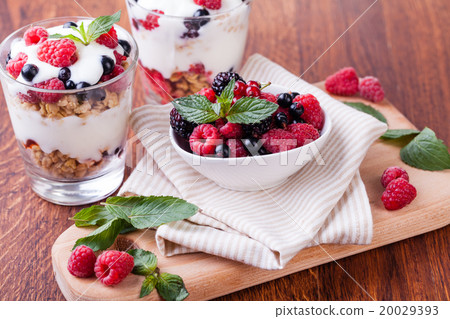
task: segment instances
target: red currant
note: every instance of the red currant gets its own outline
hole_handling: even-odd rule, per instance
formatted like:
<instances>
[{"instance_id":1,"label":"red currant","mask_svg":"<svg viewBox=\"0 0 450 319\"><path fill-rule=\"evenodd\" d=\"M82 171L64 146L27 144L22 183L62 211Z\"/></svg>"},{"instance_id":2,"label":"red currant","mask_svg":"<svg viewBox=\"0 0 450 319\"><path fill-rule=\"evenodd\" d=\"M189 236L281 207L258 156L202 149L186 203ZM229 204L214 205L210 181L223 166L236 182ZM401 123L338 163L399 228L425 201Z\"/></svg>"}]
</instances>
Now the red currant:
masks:
<instances>
[{"instance_id":1,"label":"red currant","mask_svg":"<svg viewBox=\"0 0 450 319\"><path fill-rule=\"evenodd\" d=\"M260 84L258 82L254 81L249 81L247 84L247 86L253 86L257 88L260 88Z\"/></svg>"},{"instance_id":2,"label":"red currant","mask_svg":"<svg viewBox=\"0 0 450 319\"><path fill-rule=\"evenodd\" d=\"M237 81L235 84L234 91L234 95L237 96L241 96L245 95L245 93L247 86L244 82L240 81Z\"/></svg>"},{"instance_id":3,"label":"red currant","mask_svg":"<svg viewBox=\"0 0 450 319\"><path fill-rule=\"evenodd\" d=\"M246 96L251 97L255 97L259 98L261 96L261 92L260 89L254 86L248 86L246 90Z\"/></svg>"},{"instance_id":4,"label":"red currant","mask_svg":"<svg viewBox=\"0 0 450 319\"><path fill-rule=\"evenodd\" d=\"M239 95L236 95L233 99L231 105L234 105L236 102L238 100L243 97Z\"/></svg>"}]
</instances>

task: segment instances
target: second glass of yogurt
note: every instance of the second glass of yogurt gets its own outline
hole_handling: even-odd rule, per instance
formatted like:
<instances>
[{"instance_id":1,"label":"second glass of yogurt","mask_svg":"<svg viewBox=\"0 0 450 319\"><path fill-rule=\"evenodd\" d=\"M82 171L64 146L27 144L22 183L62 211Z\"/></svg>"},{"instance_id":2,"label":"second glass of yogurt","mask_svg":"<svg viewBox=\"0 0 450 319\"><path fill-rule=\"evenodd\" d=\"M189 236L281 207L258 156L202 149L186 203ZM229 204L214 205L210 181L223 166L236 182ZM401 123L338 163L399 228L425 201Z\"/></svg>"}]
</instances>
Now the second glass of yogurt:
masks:
<instances>
[{"instance_id":1,"label":"second glass of yogurt","mask_svg":"<svg viewBox=\"0 0 450 319\"><path fill-rule=\"evenodd\" d=\"M141 73L147 102L167 103L173 99L196 93L203 88L209 86L217 73L224 71L235 71L240 69L246 43L251 4L252 0L217 0L213 1L193 0L126 0L133 35L138 45L140 53L139 62L142 67Z\"/></svg>"}]
</instances>

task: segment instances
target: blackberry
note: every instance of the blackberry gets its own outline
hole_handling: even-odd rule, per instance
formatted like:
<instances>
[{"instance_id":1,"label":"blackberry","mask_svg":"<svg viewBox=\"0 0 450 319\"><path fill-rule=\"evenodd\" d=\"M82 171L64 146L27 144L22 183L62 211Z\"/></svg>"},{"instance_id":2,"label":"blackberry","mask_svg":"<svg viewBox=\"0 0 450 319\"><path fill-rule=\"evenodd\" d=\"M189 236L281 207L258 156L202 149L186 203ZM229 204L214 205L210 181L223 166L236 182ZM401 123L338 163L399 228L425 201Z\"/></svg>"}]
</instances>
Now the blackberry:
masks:
<instances>
[{"instance_id":1,"label":"blackberry","mask_svg":"<svg viewBox=\"0 0 450 319\"><path fill-rule=\"evenodd\" d=\"M269 117L257 123L251 124L242 124L242 126L245 136L247 136L252 137L250 136L256 137L261 135L269 131L272 121L272 116L269 116Z\"/></svg>"},{"instance_id":2,"label":"blackberry","mask_svg":"<svg viewBox=\"0 0 450 319\"><path fill-rule=\"evenodd\" d=\"M189 138L197 124L184 120L182 117L175 108L173 108L170 113L170 124L171 126L177 134L186 139L190 139Z\"/></svg>"},{"instance_id":3,"label":"blackberry","mask_svg":"<svg viewBox=\"0 0 450 319\"><path fill-rule=\"evenodd\" d=\"M246 83L242 77L237 73L231 72L219 72L214 79L212 84L212 88L216 94L220 96L222 92L228 84L233 78L237 81L241 81L245 83Z\"/></svg>"}]
</instances>

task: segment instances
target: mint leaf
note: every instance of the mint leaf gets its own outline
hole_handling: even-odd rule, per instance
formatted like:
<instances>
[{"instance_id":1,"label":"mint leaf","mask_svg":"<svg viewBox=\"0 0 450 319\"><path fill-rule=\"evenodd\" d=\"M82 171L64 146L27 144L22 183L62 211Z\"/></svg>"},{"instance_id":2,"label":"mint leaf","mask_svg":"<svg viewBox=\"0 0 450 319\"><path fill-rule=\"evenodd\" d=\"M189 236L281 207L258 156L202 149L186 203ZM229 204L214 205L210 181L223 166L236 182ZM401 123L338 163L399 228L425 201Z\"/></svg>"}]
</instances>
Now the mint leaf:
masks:
<instances>
[{"instance_id":1,"label":"mint leaf","mask_svg":"<svg viewBox=\"0 0 450 319\"><path fill-rule=\"evenodd\" d=\"M96 251L100 250L104 250L110 247L114 242L116 238L120 232L123 226L123 221L117 218L115 218L103 225L98 228L87 236L83 238L78 239L75 244L73 248L81 245L85 245Z\"/></svg>"},{"instance_id":2,"label":"mint leaf","mask_svg":"<svg viewBox=\"0 0 450 319\"><path fill-rule=\"evenodd\" d=\"M220 106L221 112L220 110L220 115L221 117L225 117L229 112L230 111L232 102L234 97L234 93L235 79L233 78L228 84L217 99L217 102Z\"/></svg>"},{"instance_id":3,"label":"mint leaf","mask_svg":"<svg viewBox=\"0 0 450 319\"><path fill-rule=\"evenodd\" d=\"M74 41L80 42L84 44L88 44L86 42L81 39L71 34L66 35L58 34L53 34L48 36L49 39L59 39L66 38L70 39Z\"/></svg>"},{"instance_id":4,"label":"mint leaf","mask_svg":"<svg viewBox=\"0 0 450 319\"><path fill-rule=\"evenodd\" d=\"M221 104L217 103L213 104L212 103L212 108L217 115L221 117Z\"/></svg>"},{"instance_id":5,"label":"mint leaf","mask_svg":"<svg viewBox=\"0 0 450 319\"><path fill-rule=\"evenodd\" d=\"M149 251L141 249L132 249L127 252L134 258L134 267L131 273L138 275L147 276L153 273L157 266L157 259L156 255Z\"/></svg>"},{"instance_id":6,"label":"mint leaf","mask_svg":"<svg viewBox=\"0 0 450 319\"><path fill-rule=\"evenodd\" d=\"M219 115L216 113L212 103L204 96L200 95L192 95L176 99L172 103L180 114L185 120L199 124L207 123L212 122L218 119Z\"/></svg>"},{"instance_id":7,"label":"mint leaf","mask_svg":"<svg viewBox=\"0 0 450 319\"><path fill-rule=\"evenodd\" d=\"M256 98L248 97L243 97L237 101L233 106L228 113L227 120L232 123L251 124L259 122L265 119L278 109L278 105L269 101Z\"/></svg>"},{"instance_id":8,"label":"mint leaf","mask_svg":"<svg viewBox=\"0 0 450 319\"><path fill-rule=\"evenodd\" d=\"M94 41L103 34L109 32L112 26L116 23L120 21L121 14L121 10L110 16L101 16L97 18L89 24L88 30L85 33L88 40L88 42L90 42Z\"/></svg>"},{"instance_id":9,"label":"mint leaf","mask_svg":"<svg viewBox=\"0 0 450 319\"><path fill-rule=\"evenodd\" d=\"M96 205L83 209L74 215L75 216L70 220L74 220L77 227L99 226L103 225L114 218L104 206Z\"/></svg>"},{"instance_id":10,"label":"mint leaf","mask_svg":"<svg viewBox=\"0 0 450 319\"><path fill-rule=\"evenodd\" d=\"M383 139L387 139L387 140L403 138L403 137L416 135L420 133L420 131L411 129L389 129L380 137Z\"/></svg>"},{"instance_id":11,"label":"mint leaf","mask_svg":"<svg viewBox=\"0 0 450 319\"><path fill-rule=\"evenodd\" d=\"M140 295L139 297L141 298L146 296L151 293L154 289L157 283L157 278L152 275L148 275L144 280L141 287Z\"/></svg>"},{"instance_id":12,"label":"mint leaf","mask_svg":"<svg viewBox=\"0 0 450 319\"><path fill-rule=\"evenodd\" d=\"M382 122L386 123L387 125L387 121L385 117L378 111L374 108L372 106L361 103L349 102L342 102L345 104L357 110L368 114L371 115Z\"/></svg>"},{"instance_id":13,"label":"mint leaf","mask_svg":"<svg viewBox=\"0 0 450 319\"><path fill-rule=\"evenodd\" d=\"M158 277L156 288L158 292L162 298L168 301L178 301L183 300L189 296L189 294L185 287L183 280L180 276L167 273L161 273Z\"/></svg>"},{"instance_id":14,"label":"mint leaf","mask_svg":"<svg viewBox=\"0 0 450 319\"><path fill-rule=\"evenodd\" d=\"M450 155L446 146L443 141L438 139L433 131L427 127L407 145L400 151L401 160L407 164L414 167L425 170L436 171L450 169Z\"/></svg>"}]
</instances>

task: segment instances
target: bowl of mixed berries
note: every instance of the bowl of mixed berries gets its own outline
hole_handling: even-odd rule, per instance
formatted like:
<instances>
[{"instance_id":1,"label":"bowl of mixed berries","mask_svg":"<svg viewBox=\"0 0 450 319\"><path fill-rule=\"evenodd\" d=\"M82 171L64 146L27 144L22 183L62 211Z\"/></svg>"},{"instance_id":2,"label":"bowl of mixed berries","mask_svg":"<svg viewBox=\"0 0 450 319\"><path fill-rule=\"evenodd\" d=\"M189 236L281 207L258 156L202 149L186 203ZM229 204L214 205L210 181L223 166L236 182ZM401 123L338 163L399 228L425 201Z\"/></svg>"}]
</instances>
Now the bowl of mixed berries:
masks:
<instances>
[{"instance_id":1,"label":"bowl of mixed berries","mask_svg":"<svg viewBox=\"0 0 450 319\"><path fill-rule=\"evenodd\" d=\"M256 81L245 81L239 74L231 72L221 72L215 77L211 88L204 88L196 94L174 100L172 103L174 107L170 114L170 136L172 144L176 151L186 162L203 175L224 188L241 191L254 191L271 188L281 184L312 160L320 158L320 151L327 141L331 128L331 121L317 99L312 94L292 92L278 85L260 83Z\"/></svg>"}]
</instances>

